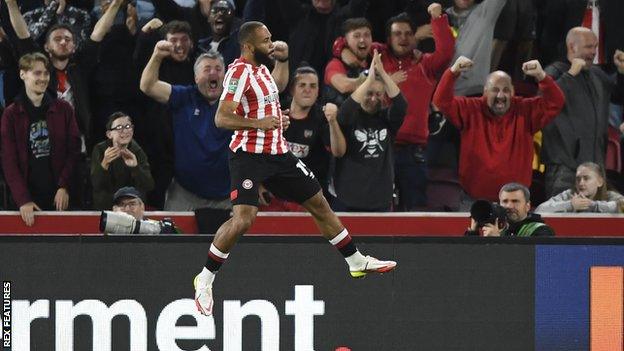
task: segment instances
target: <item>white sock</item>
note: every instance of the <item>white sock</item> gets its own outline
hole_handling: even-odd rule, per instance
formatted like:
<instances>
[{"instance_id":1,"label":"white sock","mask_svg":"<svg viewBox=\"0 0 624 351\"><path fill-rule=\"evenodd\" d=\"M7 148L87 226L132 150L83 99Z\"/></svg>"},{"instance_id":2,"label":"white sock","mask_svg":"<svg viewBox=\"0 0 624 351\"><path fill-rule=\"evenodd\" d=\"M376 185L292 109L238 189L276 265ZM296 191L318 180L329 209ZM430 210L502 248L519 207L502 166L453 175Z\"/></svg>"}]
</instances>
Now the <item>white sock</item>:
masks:
<instances>
[{"instance_id":1,"label":"white sock","mask_svg":"<svg viewBox=\"0 0 624 351\"><path fill-rule=\"evenodd\" d=\"M202 287L204 286L208 286L212 285L216 275L205 267L203 267L203 268L199 275L197 276L199 277L198 282Z\"/></svg>"},{"instance_id":2,"label":"white sock","mask_svg":"<svg viewBox=\"0 0 624 351\"><path fill-rule=\"evenodd\" d=\"M346 228L333 238L329 240L331 244L335 246L336 245L345 238L349 235L349 234Z\"/></svg>"},{"instance_id":3,"label":"white sock","mask_svg":"<svg viewBox=\"0 0 624 351\"><path fill-rule=\"evenodd\" d=\"M349 266L350 270L360 270L366 263L365 257L357 250L354 254L350 256L345 258L346 261Z\"/></svg>"}]
</instances>

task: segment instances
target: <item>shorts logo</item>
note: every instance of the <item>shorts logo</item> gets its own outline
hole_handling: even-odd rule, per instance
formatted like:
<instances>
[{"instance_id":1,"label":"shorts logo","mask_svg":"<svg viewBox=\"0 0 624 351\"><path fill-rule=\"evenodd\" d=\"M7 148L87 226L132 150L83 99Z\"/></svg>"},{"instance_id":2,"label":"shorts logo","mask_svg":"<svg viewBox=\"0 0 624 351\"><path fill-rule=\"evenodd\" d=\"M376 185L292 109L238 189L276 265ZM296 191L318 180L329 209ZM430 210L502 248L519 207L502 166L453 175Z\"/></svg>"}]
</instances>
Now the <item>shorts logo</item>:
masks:
<instances>
[{"instance_id":1,"label":"shorts logo","mask_svg":"<svg viewBox=\"0 0 624 351\"><path fill-rule=\"evenodd\" d=\"M253 187L253 183L250 179L246 179L242 182L242 186L243 188L248 190L252 188Z\"/></svg>"},{"instance_id":2,"label":"shorts logo","mask_svg":"<svg viewBox=\"0 0 624 351\"><path fill-rule=\"evenodd\" d=\"M227 89L228 93L230 93L232 94L236 92L238 84L239 79L235 78L232 78L229 83Z\"/></svg>"}]
</instances>

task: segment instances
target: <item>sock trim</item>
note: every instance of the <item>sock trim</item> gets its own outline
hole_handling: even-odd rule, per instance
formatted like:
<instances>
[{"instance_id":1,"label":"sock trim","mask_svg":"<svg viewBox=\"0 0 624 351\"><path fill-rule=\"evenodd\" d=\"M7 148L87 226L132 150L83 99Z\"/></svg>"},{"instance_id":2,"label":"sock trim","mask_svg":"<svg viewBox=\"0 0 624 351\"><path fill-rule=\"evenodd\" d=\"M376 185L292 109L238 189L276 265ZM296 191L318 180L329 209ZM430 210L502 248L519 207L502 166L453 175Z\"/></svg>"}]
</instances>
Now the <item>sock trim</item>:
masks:
<instances>
[{"instance_id":1,"label":"sock trim","mask_svg":"<svg viewBox=\"0 0 624 351\"><path fill-rule=\"evenodd\" d=\"M214 244L211 244L209 251L209 256L213 257L217 261L221 262L225 261L228 257L230 253L224 253L219 250Z\"/></svg>"},{"instance_id":2,"label":"sock trim","mask_svg":"<svg viewBox=\"0 0 624 351\"><path fill-rule=\"evenodd\" d=\"M334 238L330 239L330 243L333 245L338 247L339 248L345 245L348 242L343 243L341 246L337 246L340 245L347 237L350 241L350 237L348 232L346 228L345 228L337 235Z\"/></svg>"}]
</instances>

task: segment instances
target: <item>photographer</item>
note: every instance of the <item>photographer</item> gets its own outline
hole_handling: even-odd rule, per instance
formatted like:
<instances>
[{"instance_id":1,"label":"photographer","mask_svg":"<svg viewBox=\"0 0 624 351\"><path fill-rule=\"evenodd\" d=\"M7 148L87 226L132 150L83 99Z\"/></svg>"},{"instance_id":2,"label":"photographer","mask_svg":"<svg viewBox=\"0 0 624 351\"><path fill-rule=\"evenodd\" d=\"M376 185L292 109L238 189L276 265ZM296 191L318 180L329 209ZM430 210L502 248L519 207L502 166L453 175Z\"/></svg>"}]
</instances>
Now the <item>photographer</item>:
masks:
<instances>
[{"instance_id":1,"label":"photographer","mask_svg":"<svg viewBox=\"0 0 624 351\"><path fill-rule=\"evenodd\" d=\"M145 206L140 193L135 187L122 187L114 194L112 211L103 211L100 220L100 230L107 234L173 234L180 233L180 231L169 217L160 221L152 220L145 217Z\"/></svg>"},{"instance_id":2,"label":"photographer","mask_svg":"<svg viewBox=\"0 0 624 351\"><path fill-rule=\"evenodd\" d=\"M479 201L475 202L471 209L471 225L465 233L465 235L479 235L480 231L485 236L517 236L521 237L534 236L554 236L554 231L547 225L542 220L540 215L528 212L531 209L529 189L523 185L518 183L508 183L501 188L499 194L499 205L495 203L490 203L489 210L483 211L481 205L485 202ZM505 219L498 219L503 216Z\"/></svg>"}]
</instances>

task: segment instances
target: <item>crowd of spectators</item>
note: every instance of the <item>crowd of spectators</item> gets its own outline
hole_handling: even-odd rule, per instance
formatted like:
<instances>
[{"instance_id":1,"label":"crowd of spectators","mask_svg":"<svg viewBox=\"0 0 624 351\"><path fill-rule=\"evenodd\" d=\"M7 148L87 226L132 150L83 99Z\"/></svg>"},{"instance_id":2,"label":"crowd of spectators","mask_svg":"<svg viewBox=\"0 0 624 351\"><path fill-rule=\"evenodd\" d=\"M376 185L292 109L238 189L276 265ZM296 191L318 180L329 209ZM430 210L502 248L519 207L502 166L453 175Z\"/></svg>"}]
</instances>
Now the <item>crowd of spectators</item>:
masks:
<instances>
[{"instance_id":1,"label":"crowd of spectators","mask_svg":"<svg viewBox=\"0 0 624 351\"><path fill-rule=\"evenodd\" d=\"M531 189L531 204L540 212L616 212L624 208L622 162L624 79L624 3L620 0L401 0L137 0L2 0L0 7L0 82L2 106L0 149L2 210L18 209L27 224L32 224L34 210L110 210L116 190L130 185L140 192L146 209L181 211L209 208L225 210L231 208L227 149L232 133L216 127L214 118L221 94L234 88L223 84L228 65L240 56L238 29L245 20L263 21L271 32L277 60L288 65L265 62L276 78L282 108L290 114L290 128L284 133L289 149L315 174L334 209L341 211L465 211L476 198L499 202L499 188L511 182ZM260 186L260 210L301 210L298 206L278 198Z\"/></svg>"}]
</instances>

